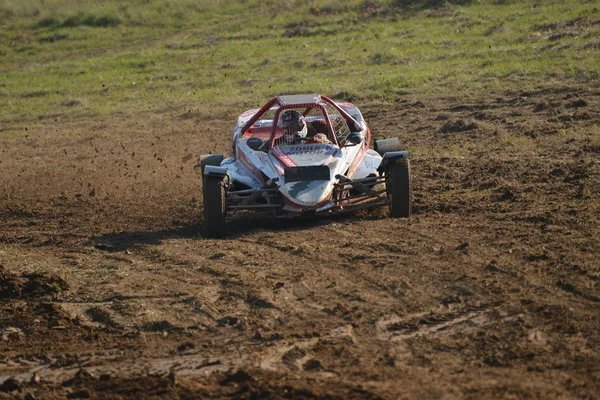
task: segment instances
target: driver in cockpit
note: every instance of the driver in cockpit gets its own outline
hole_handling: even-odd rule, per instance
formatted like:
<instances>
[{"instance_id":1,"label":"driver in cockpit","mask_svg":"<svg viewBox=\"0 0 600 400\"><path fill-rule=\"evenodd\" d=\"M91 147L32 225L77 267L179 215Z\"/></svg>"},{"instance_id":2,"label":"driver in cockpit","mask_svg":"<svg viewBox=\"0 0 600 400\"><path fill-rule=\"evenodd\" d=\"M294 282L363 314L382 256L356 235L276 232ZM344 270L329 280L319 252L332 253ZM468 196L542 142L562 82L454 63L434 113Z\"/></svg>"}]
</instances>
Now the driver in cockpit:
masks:
<instances>
[{"instance_id":1,"label":"driver in cockpit","mask_svg":"<svg viewBox=\"0 0 600 400\"><path fill-rule=\"evenodd\" d=\"M316 129L308 122L304 118L301 113L295 110L287 110L281 113L277 126L282 132L283 135L279 138L275 140L275 145L288 145L306 142L317 143L324 143L331 144L331 142L324 133L317 133Z\"/></svg>"}]
</instances>

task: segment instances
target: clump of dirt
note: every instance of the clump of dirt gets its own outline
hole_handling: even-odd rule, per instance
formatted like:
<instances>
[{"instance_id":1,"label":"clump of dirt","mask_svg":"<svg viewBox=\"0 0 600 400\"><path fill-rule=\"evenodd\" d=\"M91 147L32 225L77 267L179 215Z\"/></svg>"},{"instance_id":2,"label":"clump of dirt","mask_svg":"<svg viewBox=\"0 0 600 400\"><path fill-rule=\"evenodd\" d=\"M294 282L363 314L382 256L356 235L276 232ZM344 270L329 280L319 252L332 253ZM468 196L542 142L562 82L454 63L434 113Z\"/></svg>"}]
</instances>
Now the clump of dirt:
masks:
<instances>
[{"instance_id":1,"label":"clump of dirt","mask_svg":"<svg viewBox=\"0 0 600 400\"><path fill-rule=\"evenodd\" d=\"M103 308L95 306L86 310L85 314L94 322L101 323L109 327L115 328L119 328L120 326L114 319L110 312Z\"/></svg>"},{"instance_id":2,"label":"clump of dirt","mask_svg":"<svg viewBox=\"0 0 600 400\"><path fill-rule=\"evenodd\" d=\"M448 120L439 130L440 133L458 133L477 129L478 125L473 122L467 122L461 119L457 120Z\"/></svg>"},{"instance_id":3,"label":"clump of dirt","mask_svg":"<svg viewBox=\"0 0 600 400\"><path fill-rule=\"evenodd\" d=\"M8 271L0 264L0 299L22 299L37 298L59 294L69 289L68 283L60 277L43 273L34 273L14 274Z\"/></svg>"},{"instance_id":4,"label":"clump of dirt","mask_svg":"<svg viewBox=\"0 0 600 400\"><path fill-rule=\"evenodd\" d=\"M145 323L142 327L142 330L146 331L157 332L165 332L177 329L175 326L168 321L164 320L160 320L162 321L154 321Z\"/></svg>"},{"instance_id":5,"label":"clump of dirt","mask_svg":"<svg viewBox=\"0 0 600 400\"><path fill-rule=\"evenodd\" d=\"M583 99L578 99L574 101L567 104L566 107L571 108L575 108L584 107L588 106L588 103Z\"/></svg>"}]
</instances>

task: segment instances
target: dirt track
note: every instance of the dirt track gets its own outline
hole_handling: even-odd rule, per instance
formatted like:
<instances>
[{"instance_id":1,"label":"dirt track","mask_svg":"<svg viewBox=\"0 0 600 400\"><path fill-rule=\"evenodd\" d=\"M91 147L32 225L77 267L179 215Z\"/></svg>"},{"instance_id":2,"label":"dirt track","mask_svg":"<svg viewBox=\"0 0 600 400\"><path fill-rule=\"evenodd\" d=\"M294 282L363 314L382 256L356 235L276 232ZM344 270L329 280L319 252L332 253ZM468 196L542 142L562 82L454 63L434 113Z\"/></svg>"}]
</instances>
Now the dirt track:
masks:
<instances>
[{"instance_id":1,"label":"dirt track","mask_svg":"<svg viewBox=\"0 0 600 400\"><path fill-rule=\"evenodd\" d=\"M489 99L408 99L389 107L359 103L377 138L398 136L413 153L415 216L409 221L388 219L385 211L312 221L242 221L230 225L226 240L203 240L199 174L193 163L202 152L227 152L232 116L213 119L204 113L120 116L110 120L53 118L37 121L27 130L13 129L19 140L0 141L0 397L161 397L330 398L596 398L600 396L600 202L600 130L600 90L586 88L560 88L536 93L509 93ZM199 126L210 126L206 135L198 135Z\"/></svg>"}]
</instances>

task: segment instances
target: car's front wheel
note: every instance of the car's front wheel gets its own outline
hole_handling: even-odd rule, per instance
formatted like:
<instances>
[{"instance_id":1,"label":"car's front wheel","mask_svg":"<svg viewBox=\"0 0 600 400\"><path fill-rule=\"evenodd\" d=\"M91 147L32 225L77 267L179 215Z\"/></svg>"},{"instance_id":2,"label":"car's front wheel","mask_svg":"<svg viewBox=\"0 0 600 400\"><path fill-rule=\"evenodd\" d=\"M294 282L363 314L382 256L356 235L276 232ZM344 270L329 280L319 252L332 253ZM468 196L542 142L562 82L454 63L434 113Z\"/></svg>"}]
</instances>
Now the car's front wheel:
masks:
<instances>
[{"instance_id":1,"label":"car's front wheel","mask_svg":"<svg viewBox=\"0 0 600 400\"><path fill-rule=\"evenodd\" d=\"M387 180L386 178L387 193L391 217L396 218L407 218L411 216L412 210L412 190L411 185L410 162L407 158L402 158L394 161L387 167L386 172Z\"/></svg>"},{"instance_id":2,"label":"car's front wheel","mask_svg":"<svg viewBox=\"0 0 600 400\"><path fill-rule=\"evenodd\" d=\"M203 179L204 211L204 217L205 235L209 238L218 238L225 236L226 198L227 184L226 177L205 175Z\"/></svg>"}]
</instances>

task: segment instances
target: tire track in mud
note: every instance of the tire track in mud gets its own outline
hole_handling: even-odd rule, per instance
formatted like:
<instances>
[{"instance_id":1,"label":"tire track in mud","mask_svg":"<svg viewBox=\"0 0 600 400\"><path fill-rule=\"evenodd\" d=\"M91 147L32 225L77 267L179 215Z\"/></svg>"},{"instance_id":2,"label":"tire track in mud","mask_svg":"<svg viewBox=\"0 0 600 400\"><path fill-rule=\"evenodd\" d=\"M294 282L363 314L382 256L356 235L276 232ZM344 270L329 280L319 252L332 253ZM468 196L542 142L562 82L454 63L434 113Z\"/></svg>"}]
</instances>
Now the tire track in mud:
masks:
<instances>
[{"instance_id":1,"label":"tire track in mud","mask_svg":"<svg viewBox=\"0 0 600 400\"><path fill-rule=\"evenodd\" d=\"M172 372L182 376L207 375L218 371L224 372L247 363L246 357L242 357L238 354L232 357L222 356L217 357L204 355L192 355L162 358L139 358L134 361L125 361L121 355L84 357L66 367L62 367L54 363L45 363L34 366L22 373L4 376L0 375L0 385L9 378L22 382L31 382L35 379L46 382L64 382L80 374L102 378L113 376L125 377L136 376L166 376ZM7 366L0 365L1 370Z\"/></svg>"},{"instance_id":2,"label":"tire track in mud","mask_svg":"<svg viewBox=\"0 0 600 400\"><path fill-rule=\"evenodd\" d=\"M379 285L376 279L372 279L362 273L359 267L355 266L339 253L345 249L338 246L337 239L331 240L332 235L327 232L329 225L312 229L315 235L324 239L318 244L318 248L312 251L303 247L279 242L272 238L263 242L252 237L239 240L245 243L269 249L273 252L281 254L278 258L285 259L291 276L286 276L285 281L277 283L274 290L276 304L281 304L280 308L287 310L293 309L296 315L307 314L319 320L323 319L324 312L331 317L336 314L337 305L351 299L360 302L366 301L360 296L360 292L370 292L374 288L382 293L389 290ZM359 282L364 282L360 286L367 285L364 290L345 292L343 287L348 287ZM352 237L352 233L345 232L343 236ZM307 238L302 235L298 240L301 242Z\"/></svg>"},{"instance_id":3,"label":"tire track in mud","mask_svg":"<svg viewBox=\"0 0 600 400\"><path fill-rule=\"evenodd\" d=\"M112 272L122 273L124 277L117 282L113 282L103 291L92 294L84 287L64 299L63 306L69 311L77 314L82 318L92 320L87 322L98 323L115 328L124 329L151 329L151 324L161 324L181 329L198 323L209 326L216 325L219 318L218 309L213 303L215 295L210 290L216 286L209 282L214 281L214 274L208 273L199 275L194 263L189 260L175 257L168 257L162 250L149 246L132 251L126 250L122 254L95 249L94 256L87 262L101 266L106 260L110 260ZM125 295L121 293L132 293L132 287L137 294ZM198 285L202 285L202 292L197 291ZM91 275L96 272L94 268L90 268ZM182 313L173 313L178 308Z\"/></svg>"},{"instance_id":4,"label":"tire track in mud","mask_svg":"<svg viewBox=\"0 0 600 400\"><path fill-rule=\"evenodd\" d=\"M290 368L290 366L297 370L312 369L316 368L318 362L320 365L319 356L315 353L314 349L319 343L337 341L348 341L356 345L359 341L351 325L343 325L336 328L332 329L319 337L308 339L302 339L293 341L285 340L276 343L272 346L268 347L265 352L261 355L258 364L260 368L268 370L278 370L282 368ZM328 371L323 371L327 376L334 375L339 375ZM298 352L297 357L290 356L293 352Z\"/></svg>"},{"instance_id":5,"label":"tire track in mud","mask_svg":"<svg viewBox=\"0 0 600 400\"><path fill-rule=\"evenodd\" d=\"M502 301L478 305L467 305L458 309L443 309L439 308L431 311L421 312L403 317L395 316L381 319L376 322L377 335L381 340L400 341L426 335L434 335L459 325L468 323L475 327L480 327L484 326L493 320L486 315L491 311L494 311L503 304Z\"/></svg>"},{"instance_id":6,"label":"tire track in mud","mask_svg":"<svg viewBox=\"0 0 600 400\"><path fill-rule=\"evenodd\" d=\"M218 364L198 368L207 372L253 365L268 370L310 371L325 378L339 377L340 371L327 365L328 355L319 345L344 349L363 340L373 342L370 333L377 328L377 323L369 322L368 311L364 311L365 317L358 317L353 307L369 307L376 313L407 309L407 299L393 290L390 279L418 288L413 272L406 277L385 277L392 271L402 271L414 256L425 257L419 263L425 266L438 257L440 252L431 250L448 246L449 238L440 243L408 227L399 241L387 242L383 235L374 233L382 223L378 219L360 224L326 225L297 233L298 244L290 244L286 238L273 235L265 241L262 234L251 233L242 239L218 242L218 248L204 241L191 241L187 238L173 238L147 250L141 249L126 254L100 252L99 256L128 265L147 288L151 281L160 281L163 286L180 293L180 297L144 295L159 303L172 298L177 306L187 308L186 315L181 314L179 328L187 326L193 312L201 312L198 307L208 307L211 321L209 325L231 337L256 337L249 349L251 361L239 355L231 355L230 361L220 360ZM431 335L477 319L486 310L471 306L459 311L427 312L387 322L386 335L379 334L374 342L397 342L422 335ZM118 365L113 367L111 359L96 358L97 369L89 371L94 374L117 374L121 376L135 376L139 374L167 374L176 367L178 375L195 374L196 366L217 361L200 356L193 356L181 362L180 358L145 360L128 367ZM78 372L77 365L54 375L48 374L47 379L67 379ZM314 236L321 238L319 251L313 251L300 243ZM140 296L103 297L104 303L136 301ZM136 329L155 331L148 325L118 323L117 329ZM270 271L273 259L286 260L286 271ZM342 247L359 234L369 238ZM274 273L273 285L260 278ZM321 336L305 339L315 331L321 331ZM109 327L115 327L114 318L106 318ZM275 307L260 307L262 299ZM238 301L225 306L223 302L226 298ZM195 252L190 252L189 243L196 245ZM277 328L277 321L285 321L285 326ZM382 268L370 263L384 261ZM120 321L132 318L123 314ZM256 315L249 319L248 312ZM353 323L359 328L354 332ZM321 326L315 330L315 322Z\"/></svg>"},{"instance_id":7,"label":"tire track in mud","mask_svg":"<svg viewBox=\"0 0 600 400\"><path fill-rule=\"evenodd\" d=\"M277 308L268 297L260 293L266 288L259 286L264 282L259 282L254 279L248 279L246 269L258 263L251 258L243 260L246 255L243 249L241 253L238 246L234 247L229 245L221 246L217 249L201 242L203 246L199 248L200 252L192 255L172 252L177 249L164 242L162 249L153 248L149 251L143 250L132 253L131 257L138 262L143 261L143 270L138 269L138 273L142 273L146 281L160 279L163 286L170 287L179 286L180 298L179 306L186 304L191 306L190 312L201 312L209 316L212 321L209 325L231 325L233 320L237 320L236 314L243 314L250 309L277 310ZM157 265L157 268L148 268L152 265ZM245 304L248 306L240 308L240 304ZM232 260L236 267L232 268ZM201 293L197 290L202 287ZM170 242L176 243L177 239Z\"/></svg>"}]
</instances>

